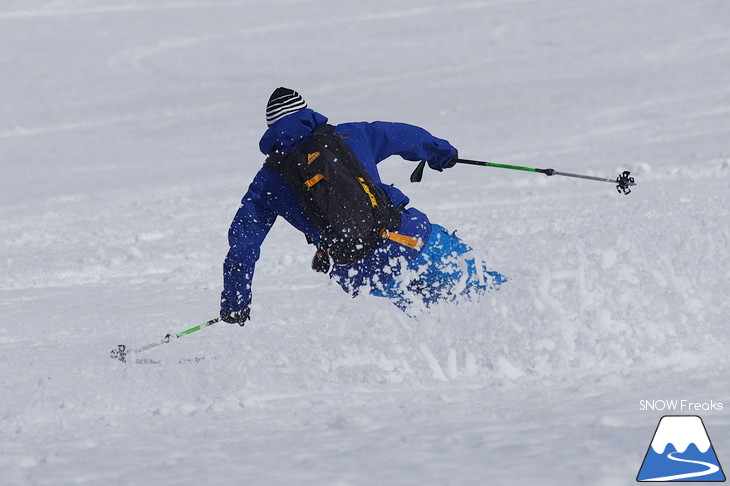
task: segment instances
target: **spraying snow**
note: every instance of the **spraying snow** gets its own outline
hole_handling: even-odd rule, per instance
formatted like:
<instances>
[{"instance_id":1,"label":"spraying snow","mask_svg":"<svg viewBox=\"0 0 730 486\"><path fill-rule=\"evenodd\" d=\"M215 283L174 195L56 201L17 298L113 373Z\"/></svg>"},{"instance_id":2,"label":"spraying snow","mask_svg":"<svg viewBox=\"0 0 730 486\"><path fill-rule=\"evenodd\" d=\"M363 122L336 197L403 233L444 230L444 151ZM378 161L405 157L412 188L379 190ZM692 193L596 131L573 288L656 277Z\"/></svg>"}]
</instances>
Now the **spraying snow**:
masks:
<instances>
[{"instance_id":1,"label":"spraying snow","mask_svg":"<svg viewBox=\"0 0 730 486\"><path fill-rule=\"evenodd\" d=\"M0 479L8 485L113 484L510 484L611 485L632 483L660 413L638 411L640 399L670 398L730 403L728 360L730 300L730 132L730 2L723 0L454 1L348 2L301 0L149 1L145 2L5 0L0 8L0 93L0 268ZM266 126L265 105L272 88L292 85L333 122L388 120L417 124L450 141L464 158L612 178L627 169L638 183L626 197L605 183L461 164L442 173L427 171L420 185L407 182L416 165L393 159L381 163L383 181L395 184L434 221L459 234L490 266L510 277L510 285L478 302L437 306L412 320L388 303L368 295L352 300L325 276L310 271L311 251L300 234L279 220L265 241L253 288L252 320L243 327L218 323L122 362L108 357L119 343L135 349L217 317L227 228L249 181L263 161L256 144ZM721 461L730 453L730 423L723 412L702 413Z\"/></svg>"}]
</instances>

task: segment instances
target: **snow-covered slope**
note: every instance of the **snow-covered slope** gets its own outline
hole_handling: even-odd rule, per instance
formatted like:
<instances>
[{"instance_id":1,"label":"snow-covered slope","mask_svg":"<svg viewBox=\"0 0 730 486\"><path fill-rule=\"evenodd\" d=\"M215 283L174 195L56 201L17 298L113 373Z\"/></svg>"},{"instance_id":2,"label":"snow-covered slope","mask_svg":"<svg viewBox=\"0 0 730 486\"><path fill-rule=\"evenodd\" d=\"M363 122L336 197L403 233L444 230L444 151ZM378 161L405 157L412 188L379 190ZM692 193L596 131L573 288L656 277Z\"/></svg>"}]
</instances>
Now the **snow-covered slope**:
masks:
<instances>
[{"instance_id":1,"label":"snow-covered slope","mask_svg":"<svg viewBox=\"0 0 730 486\"><path fill-rule=\"evenodd\" d=\"M721 463L730 453L730 381L728 372L730 247L730 3L724 0L628 0L335 2L330 0L67 1L5 0L0 7L0 269L0 484L110 484L521 484L600 485L632 484L661 414L701 414ZM256 146L265 127L264 106L271 91L282 84L296 89L333 122L380 119L416 123L455 144L463 157L611 177L629 169L639 184L625 197L608 184L471 166L426 173L422 184L407 183L413 164L394 159L382 163L384 179L401 187L431 219L456 231L512 282L478 303L438 307L412 320L388 303L368 296L352 300L326 278L309 270L311 251L300 235L281 220L268 236L256 273L252 322L241 328L221 323L148 352L144 363L112 361L107 354L119 343L138 348L216 316L228 224L249 181L263 160ZM724 401L724 410L640 411L640 400Z\"/></svg>"}]
</instances>

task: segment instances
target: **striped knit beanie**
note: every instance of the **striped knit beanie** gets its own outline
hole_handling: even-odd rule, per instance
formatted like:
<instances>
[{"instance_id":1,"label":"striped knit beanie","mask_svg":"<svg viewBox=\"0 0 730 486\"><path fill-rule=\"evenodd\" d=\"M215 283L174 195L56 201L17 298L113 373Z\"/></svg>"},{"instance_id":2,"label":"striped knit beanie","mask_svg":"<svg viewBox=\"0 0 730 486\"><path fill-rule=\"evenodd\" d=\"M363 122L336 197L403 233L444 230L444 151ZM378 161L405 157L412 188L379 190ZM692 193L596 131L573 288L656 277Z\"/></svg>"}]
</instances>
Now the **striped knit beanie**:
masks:
<instances>
[{"instance_id":1,"label":"striped knit beanie","mask_svg":"<svg viewBox=\"0 0 730 486\"><path fill-rule=\"evenodd\" d=\"M306 103L301 96L296 91L283 87L279 87L273 92L268 101L266 109L266 113L267 125L270 126L282 118L307 107Z\"/></svg>"}]
</instances>

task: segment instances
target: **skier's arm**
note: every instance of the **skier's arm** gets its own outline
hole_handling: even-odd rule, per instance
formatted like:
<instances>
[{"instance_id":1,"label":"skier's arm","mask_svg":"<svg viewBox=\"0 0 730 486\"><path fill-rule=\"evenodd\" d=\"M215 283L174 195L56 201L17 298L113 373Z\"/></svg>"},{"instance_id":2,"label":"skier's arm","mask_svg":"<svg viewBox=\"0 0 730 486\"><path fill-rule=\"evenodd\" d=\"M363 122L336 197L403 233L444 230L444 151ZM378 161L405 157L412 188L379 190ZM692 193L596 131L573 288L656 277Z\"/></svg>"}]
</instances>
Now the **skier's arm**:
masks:
<instances>
[{"instance_id":1,"label":"skier's arm","mask_svg":"<svg viewBox=\"0 0 730 486\"><path fill-rule=\"evenodd\" d=\"M251 285L254 273L255 264L259 257L261 245L277 217L276 213L269 208L262 199L261 181L258 176L251 185L246 193L230 227L228 235L230 248L224 263L224 289L221 296L221 313L248 313L251 301Z\"/></svg>"},{"instance_id":2,"label":"skier's arm","mask_svg":"<svg viewBox=\"0 0 730 486\"><path fill-rule=\"evenodd\" d=\"M392 155L398 155L407 160L416 161L425 160L431 168L438 170L452 166L457 156L457 151L448 141L435 137L424 129L416 126L402 123L386 122L375 122L367 124L366 130L377 163Z\"/></svg>"}]
</instances>

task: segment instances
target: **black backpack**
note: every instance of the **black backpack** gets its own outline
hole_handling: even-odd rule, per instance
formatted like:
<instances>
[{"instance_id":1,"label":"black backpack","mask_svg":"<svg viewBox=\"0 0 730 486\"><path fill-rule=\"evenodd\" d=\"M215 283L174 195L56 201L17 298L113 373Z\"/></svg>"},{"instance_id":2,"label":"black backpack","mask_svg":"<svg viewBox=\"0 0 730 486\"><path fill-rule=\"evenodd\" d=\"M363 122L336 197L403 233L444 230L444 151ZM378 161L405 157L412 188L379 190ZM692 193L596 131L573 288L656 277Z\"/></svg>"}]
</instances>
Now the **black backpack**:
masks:
<instances>
[{"instance_id":1,"label":"black backpack","mask_svg":"<svg viewBox=\"0 0 730 486\"><path fill-rule=\"evenodd\" d=\"M384 232L397 231L401 222L401 208L395 206L357 159L341 135L335 133L333 125L325 124L318 126L311 136L306 137L289 153L275 152L269 155L264 165L274 169L282 175L323 237L324 250L328 252L335 264L349 264L359 261L385 241Z\"/></svg>"}]
</instances>

